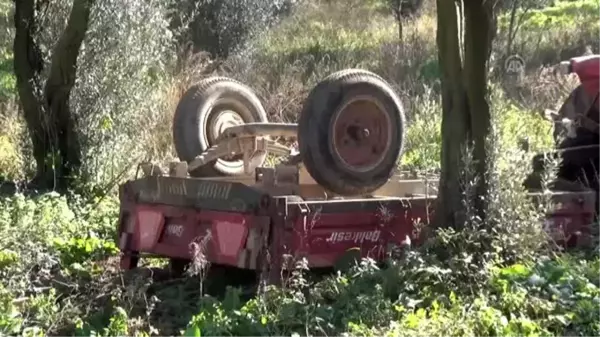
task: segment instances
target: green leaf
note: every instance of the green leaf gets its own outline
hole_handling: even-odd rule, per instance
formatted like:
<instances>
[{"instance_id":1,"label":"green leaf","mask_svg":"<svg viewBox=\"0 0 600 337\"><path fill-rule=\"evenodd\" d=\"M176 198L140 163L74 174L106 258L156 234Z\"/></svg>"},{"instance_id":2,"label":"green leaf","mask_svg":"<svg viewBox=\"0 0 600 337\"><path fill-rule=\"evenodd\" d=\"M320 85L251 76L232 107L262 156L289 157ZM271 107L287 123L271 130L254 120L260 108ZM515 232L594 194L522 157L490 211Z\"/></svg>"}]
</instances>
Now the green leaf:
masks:
<instances>
[{"instance_id":1,"label":"green leaf","mask_svg":"<svg viewBox=\"0 0 600 337\"><path fill-rule=\"evenodd\" d=\"M525 278L530 274L530 269L525 266L525 265L520 264L516 264L502 269L501 271L501 275L510 279L514 279Z\"/></svg>"},{"instance_id":2,"label":"green leaf","mask_svg":"<svg viewBox=\"0 0 600 337\"><path fill-rule=\"evenodd\" d=\"M184 333L183 336L188 337L201 337L201 331L197 324L192 324L194 325L189 326Z\"/></svg>"}]
</instances>

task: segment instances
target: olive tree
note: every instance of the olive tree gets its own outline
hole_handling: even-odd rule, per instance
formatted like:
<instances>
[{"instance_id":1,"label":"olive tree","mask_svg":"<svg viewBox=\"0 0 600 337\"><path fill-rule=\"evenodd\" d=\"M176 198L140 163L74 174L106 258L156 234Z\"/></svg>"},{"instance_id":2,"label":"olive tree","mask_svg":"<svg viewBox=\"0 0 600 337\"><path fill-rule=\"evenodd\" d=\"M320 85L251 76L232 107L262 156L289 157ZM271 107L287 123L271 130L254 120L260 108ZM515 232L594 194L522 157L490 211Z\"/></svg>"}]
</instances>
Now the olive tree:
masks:
<instances>
[{"instance_id":1,"label":"olive tree","mask_svg":"<svg viewBox=\"0 0 600 337\"><path fill-rule=\"evenodd\" d=\"M168 137L170 146L170 134L156 131L157 125L165 125L170 133L171 104L175 97L169 92L175 58L173 35L169 27L167 0L103 0L98 2L92 14L92 22L81 52L76 84L71 101L76 110L76 115L79 120L82 143L82 173L84 181L101 188L107 187L137 167L138 162L148 159L158 160L157 156L167 154L171 149L167 147L158 149L157 139Z\"/></svg>"},{"instance_id":2,"label":"olive tree","mask_svg":"<svg viewBox=\"0 0 600 337\"><path fill-rule=\"evenodd\" d=\"M174 51L173 34L169 28L168 1L154 0L106 0L94 2L86 0L15 0L15 71L21 100L32 142L33 154L39 171L34 180L42 188L67 188L74 175L85 183L91 182L95 185L104 185L114 180L149 151L149 141L156 137L153 127L157 124L166 124L161 118L168 118L170 72L174 67Z\"/></svg>"},{"instance_id":3,"label":"olive tree","mask_svg":"<svg viewBox=\"0 0 600 337\"><path fill-rule=\"evenodd\" d=\"M436 221L439 226L457 227L464 223L465 209L464 205L465 183L465 172L473 172L476 179L475 193L466 202L473 207L477 215L484 220L486 208L485 198L488 187L489 157L487 142L491 132L491 118L490 109L487 99L487 70L492 41L496 31L494 2L489 0L437 0L437 35L438 55L441 72L442 106L442 128L441 171ZM466 149L470 152L472 160L466 160Z\"/></svg>"},{"instance_id":4,"label":"olive tree","mask_svg":"<svg viewBox=\"0 0 600 337\"><path fill-rule=\"evenodd\" d=\"M72 113L69 99L76 80L77 64L80 49L88 29L91 10L95 0L74 0L72 4L66 25L53 49L51 58L47 65L37 37L39 31L45 29L40 24L40 15L49 2L40 0L16 0L14 19L15 29L14 48L14 69L20 101L31 140L36 167L35 185L41 188L54 188L63 189L67 187L72 174L78 171L81 165L81 147L77 126L77 122ZM47 70L47 76L43 76Z\"/></svg>"},{"instance_id":5,"label":"olive tree","mask_svg":"<svg viewBox=\"0 0 600 337\"><path fill-rule=\"evenodd\" d=\"M507 57L513 54L513 44L522 24L528 13L532 10L545 7L552 1L548 0L503 0L499 7L507 12L509 20L506 35L506 45L505 54Z\"/></svg>"},{"instance_id":6,"label":"olive tree","mask_svg":"<svg viewBox=\"0 0 600 337\"><path fill-rule=\"evenodd\" d=\"M280 18L289 14L292 9L300 0L230 0L226 1L206 0L185 0L173 2L171 8L171 25L173 30L180 31L179 40L180 47L191 48L193 52L207 52L216 58L226 58L244 44L255 32L263 30L277 23Z\"/></svg>"}]
</instances>

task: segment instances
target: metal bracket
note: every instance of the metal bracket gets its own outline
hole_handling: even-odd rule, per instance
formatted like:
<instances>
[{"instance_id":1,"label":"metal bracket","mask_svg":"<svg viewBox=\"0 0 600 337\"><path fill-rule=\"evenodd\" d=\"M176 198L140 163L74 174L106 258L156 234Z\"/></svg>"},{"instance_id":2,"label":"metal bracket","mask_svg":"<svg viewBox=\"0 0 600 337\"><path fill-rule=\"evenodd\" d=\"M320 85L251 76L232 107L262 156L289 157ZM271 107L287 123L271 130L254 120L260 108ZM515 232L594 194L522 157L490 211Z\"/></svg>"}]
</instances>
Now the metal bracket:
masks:
<instances>
[{"instance_id":1,"label":"metal bracket","mask_svg":"<svg viewBox=\"0 0 600 337\"><path fill-rule=\"evenodd\" d=\"M145 163L140 163L138 166L142 171L144 177L153 176L160 176L164 175L164 173L161 168L157 165L149 162L143 162Z\"/></svg>"},{"instance_id":2,"label":"metal bracket","mask_svg":"<svg viewBox=\"0 0 600 337\"><path fill-rule=\"evenodd\" d=\"M263 136L240 136L232 138L227 138L222 140L217 144L198 156L188 164L188 171L192 171L215 160L228 156L243 155L245 174L252 174L250 167L250 162L252 158L262 153L268 152L282 156L288 156L291 151L289 148Z\"/></svg>"},{"instance_id":3,"label":"metal bracket","mask_svg":"<svg viewBox=\"0 0 600 337\"><path fill-rule=\"evenodd\" d=\"M274 168L268 168L260 167L256 169L255 173L255 177L256 182L268 186L291 185L295 186L299 184L299 170L297 166L287 165L278 165Z\"/></svg>"}]
</instances>

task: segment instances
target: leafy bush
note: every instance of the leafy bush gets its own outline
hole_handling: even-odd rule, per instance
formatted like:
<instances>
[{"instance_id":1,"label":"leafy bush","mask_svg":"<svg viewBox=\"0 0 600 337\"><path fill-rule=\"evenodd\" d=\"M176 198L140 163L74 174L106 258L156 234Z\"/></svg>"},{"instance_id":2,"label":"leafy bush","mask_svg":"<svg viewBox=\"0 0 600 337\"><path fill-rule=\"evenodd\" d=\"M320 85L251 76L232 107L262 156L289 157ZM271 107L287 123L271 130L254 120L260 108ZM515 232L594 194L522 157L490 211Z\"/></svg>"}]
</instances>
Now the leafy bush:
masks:
<instances>
[{"instance_id":1,"label":"leafy bush","mask_svg":"<svg viewBox=\"0 0 600 337\"><path fill-rule=\"evenodd\" d=\"M15 92L15 78L13 74L12 63L13 56L12 53L12 41L13 31L11 18L12 12L12 5L10 1L6 0L0 0L0 104L13 97Z\"/></svg>"},{"instance_id":2,"label":"leafy bush","mask_svg":"<svg viewBox=\"0 0 600 337\"><path fill-rule=\"evenodd\" d=\"M61 263L69 266L75 263L82 264L88 261L96 261L104 259L112 255L116 255L119 251L112 240L110 241L103 240L96 237L90 237L86 238L73 238L66 240L59 238L54 239L53 242L54 249L59 253Z\"/></svg>"},{"instance_id":3,"label":"leafy bush","mask_svg":"<svg viewBox=\"0 0 600 337\"><path fill-rule=\"evenodd\" d=\"M597 259L591 264L571 259L567 264L560 259L534 263L529 267L520 264L493 268L485 275L490 283L481 285L482 289L470 295L434 290L445 282L454 280L460 274L454 269L444 269L421 262L421 266L402 262L388 269L379 269L367 259L346 275L339 274L318 283L303 291L299 289L271 289L256 299L243 303L236 289L230 287L222 303L206 297L202 303L202 311L192 319L184 334L188 336L213 335L318 335L342 334L370 336L440 336L455 335L526 336L547 335L562 336L565 332L580 335L593 335L598 332L597 312L600 298L597 282ZM413 255L406 258L414 261L425 258ZM460 283L464 286L477 286L476 284Z\"/></svg>"},{"instance_id":4,"label":"leafy bush","mask_svg":"<svg viewBox=\"0 0 600 337\"><path fill-rule=\"evenodd\" d=\"M600 309L600 290L597 276L600 272L600 260L587 261L574 256L564 256L556 259L544 259L528 265L518 264L496 269L491 279L491 298L499 305L499 309L508 317L535 317L535 322L545 329L544 333L556 335L566 333L584 336L600 334L600 324L597 313Z\"/></svg>"},{"instance_id":5,"label":"leafy bush","mask_svg":"<svg viewBox=\"0 0 600 337\"><path fill-rule=\"evenodd\" d=\"M12 63L13 58L12 56L12 52L0 50L0 102L6 101L14 95L16 83L16 80L13 74Z\"/></svg>"},{"instance_id":6,"label":"leafy bush","mask_svg":"<svg viewBox=\"0 0 600 337\"><path fill-rule=\"evenodd\" d=\"M174 54L172 36L166 16L166 4L162 1L128 1L113 0L98 2L91 19L92 24L84 42L85 46L79 58L78 81L73 93L71 101L81 120L86 152L84 158L86 165L86 174L90 176L92 183L107 184L130 169L145 157L154 155L148 145L152 143L154 129L163 123L162 116L168 115L168 100L165 100L165 90L169 82L168 71L172 65ZM160 155L168 154L170 149L161 149Z\"/></svg>"},{"instance_id":7,"label":"leafy bush","mask_svg":"<svg viewBox=\"0 0 600 337\"><path fill-rule=\"evenodd\" d=\"M115 222L118 212L116 200L106 199L91 203L86 203L77 198L72 198L68 203L67 198L54 194L46 194L34 198L18 195L0 200L0 276L2 280L0 291L0 334L11 334L38 329L38 333L45 334L50 329L57 329L56 324L65 324L65 319L70 320L78 313L71 311L72 318L64 317L59 313L65 310L69 311L78 300L68 293L81 288L76 281L78 277L89 283L89 278L93 273L96 278L103 273L98 262L94 262L93 257L115 256ZM58 302L60 296L71 298L65 302Z\"/></svg>"},{"instance_id":8,"label":"leafy bush","mask_svg":"<svg viewBox=\"0 0 600 337\"><path fill-rule=\"evenodd\" d=\"M189 0L174 2L171 13L171 21L177 29L183 29L180 44L191 43L195 52L201 51L210 53L213 57L226 58L245 44L250 38L276 24L280 18L288 14L297 0L264 0L256 1L238 0L226 1ZM187 23L189 23L189 27L179 27Z\"/></svg>"},{"instance_id":9,"label":"leafy bush","mask_svg":"<svg viewBox=\"0 0 600 337\"><path fill-rule=\"evenodd\" d=\"M160 1L102 1L93 5L89 28L78 59L77 80L71 96L71 111L76 115L82 136L83 145L84 179L92 185L106 186L128 173L135 163L145 156L165 156L170 154L171 148L155 149L147 145L153 141L155 129L164 126L163 118L171 120L170 102L166 97L172 80L170 72L174 67L175 47L167 16L167 3ZM43 3L44 8L37 17L41 28L36 38L48 63L51 59L52 51L65 26L71 7L71 0ZM11 44L0 47L0 83L7 84L0 87L0 94L13 90ZM11 69L11 74L5 75L4 67ZM15 124L21 121L10 120ZM9 29L9 36L13 34Z\"/></svg>"}]
</instances>

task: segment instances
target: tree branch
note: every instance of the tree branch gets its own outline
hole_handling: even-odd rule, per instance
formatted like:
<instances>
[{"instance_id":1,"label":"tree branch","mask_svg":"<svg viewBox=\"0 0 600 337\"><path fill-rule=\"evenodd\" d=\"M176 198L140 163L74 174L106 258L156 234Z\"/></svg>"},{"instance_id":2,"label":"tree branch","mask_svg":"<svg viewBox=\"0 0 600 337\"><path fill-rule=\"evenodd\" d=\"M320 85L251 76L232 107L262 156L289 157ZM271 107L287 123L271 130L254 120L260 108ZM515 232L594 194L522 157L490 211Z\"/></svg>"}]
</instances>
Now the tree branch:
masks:
<instances>
[{"instance_id":1,"label":"tree branch","mask_svg":"<svg viewBox=\"0 0 600 337\"><path fill-rule=\"evenodd\" d=\"M89 24L89 18L92 6L95 0L74 0L73 5L67 25L56 46L53 51L49 78L46 83L45 90L46 97L50 98L57 94L57 91L68 95L75 83L76 72L77 68L77 59L79 55L79 51L85 37Z\"/></svg>"}]
</instances>

